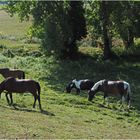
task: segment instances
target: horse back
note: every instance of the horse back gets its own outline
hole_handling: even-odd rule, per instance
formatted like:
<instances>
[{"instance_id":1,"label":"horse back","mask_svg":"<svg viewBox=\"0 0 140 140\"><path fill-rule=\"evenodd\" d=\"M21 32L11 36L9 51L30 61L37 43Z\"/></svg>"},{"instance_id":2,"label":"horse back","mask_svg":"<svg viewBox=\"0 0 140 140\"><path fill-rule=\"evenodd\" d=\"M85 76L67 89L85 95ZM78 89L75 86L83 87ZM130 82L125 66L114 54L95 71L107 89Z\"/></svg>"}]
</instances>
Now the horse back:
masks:
<instances>
[{"instance_id":1,"label":"horse back","mask_svg":"<svg viewBox=\"0 0 140 140\"><path fill-rule=\"evenodd\" d=\"M90 80L86 79L88 80L83 80L80 85L80 89L83 90L89 90L94 86L94 82L91 80Z\"/></svg>"},{"instance_id":2,"label":"horse back","mask_svg":"<svg viewBox=\"0 0 140 140\"><path fill-rule=\"evenodd\" d=\"M11 76L15 78L24 79L25 79L25 74L22 70L18 70L14 69L13 70L9 70L9 76Z\"/></svg>"},{"instance_id":3,"label":"horse back","mask_svg":"<svg viewBox=\"0 0 140 140\"><path fill-rule=\"evenodd\" d=\"M37 91L38 89L38 82L37 82L33 80L21 79L23 80L18 80L14 78L7 78L9 79L5 80L5 90L6 90L10 92L19 92L17 93L29 92L33 93Z\"/></svg>"},{"instance_id":4,"label":"horse back","mask_svg":"<svg viewBox=\"0 0 140 140\"><path fill-rule=\"evenodd\" d=\"M104 88L105 92L109 94L110 95L115 95L113 96L122 95L127 91L124 89L124 85L123 81L108 81L108 83Z\"/></svg>"}]
</instances>

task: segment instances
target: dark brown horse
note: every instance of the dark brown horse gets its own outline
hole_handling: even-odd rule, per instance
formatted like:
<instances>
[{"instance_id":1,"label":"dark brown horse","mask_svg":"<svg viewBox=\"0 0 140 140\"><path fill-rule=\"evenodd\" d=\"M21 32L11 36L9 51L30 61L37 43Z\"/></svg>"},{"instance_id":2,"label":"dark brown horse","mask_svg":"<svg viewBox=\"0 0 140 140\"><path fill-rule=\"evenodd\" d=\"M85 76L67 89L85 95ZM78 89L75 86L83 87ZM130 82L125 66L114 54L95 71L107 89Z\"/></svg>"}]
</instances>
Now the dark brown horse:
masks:
<instances>
[{"instance_id":1,"label":"dark brown horse","mask_svg":"<svg viewBox=\"0 0 140 140\"><path fill-rule=\"evenodd\" d=\"M2 74L4 78L12 77L20 79L25 79L25 74L22 70L12 69L7 68L4 68L0 69L0 74Z\"/></svg>"},{"instance_id":2,"label":"dark brown horse","mask_svg":"<svg viewBox=\"0 0 140 140\"><path fill-rule=\"evenodd\" d=\"M26 79L18 80L16 78L10 77L6 79L0 84L0 95L4 90L8 91L6 93L6 97L8 104L13 104L13 100L12 95L14 93L23 93L27 92L31 93L34 97L34 101L33 108L35 108L36 101L37 99L39 103L39 107L41 111L42 110L41 106L40 95L40 87L39 83L33 80ZM8 96L9 93L10 97L11 103L10 102Z\"/></svg>"},{"instance_id":3,"label":"dark brown horse","mask_svg":"<svg viewBox=\"0 0 140 140\"><path fill-rule=\"evenodd\" d=\"M130 97L131 91L129 83L128 83L125 81L111 81L105 80L101 80L96 83L95 84L91 89L88 94L89 94L88 98L89 102L90 100L91 102L94 97L96 93L100 91L104 93L104 102L106 97L107 98L109 96L117 96L117 95L121 96L122 100L122 102L127 101L127 102L130 106Z\"/></svg>"},{"instance_id":4,"label":"dark brown horse","mask_svg":"<svg viewBox=\"0 0 140 140\"><path fill-rule=\"evenodd\" d=\"M76 89L77 94L80 93L81 90L89 90L93 87L94 83L93 81L89 79L79 80L74 79L74 80L71 81L66 87L66 92L69 93L70 93L73 88Z\"/></svg>"}]
</instances>

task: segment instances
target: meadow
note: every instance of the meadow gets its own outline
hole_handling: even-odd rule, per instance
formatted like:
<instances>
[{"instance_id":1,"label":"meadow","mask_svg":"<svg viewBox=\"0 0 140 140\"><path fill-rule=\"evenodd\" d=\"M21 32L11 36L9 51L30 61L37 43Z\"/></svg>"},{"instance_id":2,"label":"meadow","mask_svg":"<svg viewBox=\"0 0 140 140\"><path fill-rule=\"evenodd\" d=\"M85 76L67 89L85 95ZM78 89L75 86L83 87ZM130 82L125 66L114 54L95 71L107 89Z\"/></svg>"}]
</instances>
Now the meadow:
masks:
<instances>
[{"instance_id":1,"label":"meadow","mask_svg":"<svg viewBox=\"0 0 140 140\"><path fill-rule=\"evenodd\" d=\"M138 57L140 50L140 41L136 40L136 47L130 51L137 52L137 55L127 55L128 52L121 51L121 48L115 51L126 55L118 60L108 61L103 61L100 59L102 52L99 48L83 47L78 48L82 54L83 54L80 59L76 61L64 60L59 60L52 56L47 56L43 54L38 43L29 43L26 40L26 32L32 21L20 23L16 16L12 18L2 10L0 10L0 68L8 67L21 69L25 71L26 78L33 79L39 82L41 86L41 99L42 107L44 111L40 113L38 106L38 101L36 110L32 108L33 100L33 96L30 94L18 95L20 94L13 94L14 106L8 106L5 96L5 93L2 93L2 97L0 100L0 138L3 139L36 139L99 139L136 139L140 138L140 99L140 87L139 83L140 79L140 57ZM102 93L97 94L92 103L87 100L87 92L81 92L80 95L76 95L75 91L69 94L64 92L63 91L68 82L74 78L81 79L89 78L94 80L95 82L101 79L122 79L127 81L130 83L132 92L132 105L130 109L120 108L119 98L110 98L110 102L109 106L103 104L103 98ZM0 81L4 80L1 74L0 76Z\"/></svg>"}]
</instances>

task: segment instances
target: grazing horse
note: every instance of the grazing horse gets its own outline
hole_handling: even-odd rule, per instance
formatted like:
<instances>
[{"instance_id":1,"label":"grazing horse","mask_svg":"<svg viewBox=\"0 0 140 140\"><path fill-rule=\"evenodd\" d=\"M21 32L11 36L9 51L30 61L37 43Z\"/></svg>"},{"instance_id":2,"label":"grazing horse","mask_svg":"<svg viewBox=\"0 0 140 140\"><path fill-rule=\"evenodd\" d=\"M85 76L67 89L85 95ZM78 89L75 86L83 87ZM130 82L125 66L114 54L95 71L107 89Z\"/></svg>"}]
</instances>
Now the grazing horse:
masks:
<instances>
[{"instance_id":1,"label":"grazing horse","mask_svg":"<svg viewBox=\"0 0 140 140\"><path fill-rule=\"evenodd\" d=\"M70 93L73 88L75 88L78 95L79 92L80 94L80 90L89 90L93 87L94 83L92 80L87 79L81 80L77 80L75 79L71 81L66 87L66 92L69 93Z\"/></svg>"},{"instance_id":2,"label":"grazing horse","mask_svg":"<svg viewBox=\"0 0 140 140\"><path fill-rule=\"evenodd\" d=\"M111 96L115 96L120 95L122 99L122 102L127 101L127 102L130 106L130 97L131 91L129 83L128 83L125 81L111 81L105 80L101 80L96 83L95 84L88 93L88 100L91 101L92 101L92 100L94 97L96 93L100 91L104 93L104 102L106 98L106 97Z\"/></svg>"},{"instance_id":3,"label":"grazing horse","mask_svg":"<svg viewBox=\"0 0 140 140\"><path fill-rule=\"evenodd\" d=\"M3 68L1 69L0 70L0 74L2 74L4 78L12 77L20 79L25 79L25 74L22 70L12 69L11 70L8 68Z\"/></svg>"},{"instance_id":4,"label":"grazing horse","mask_svg":"<svg viewBox=\"0 0 140 140\"><path fill-rule=\"evenodd\" d=\"M34 101L33 108L35 108L36 101L38 98L39 106L40 110L42 110L41 108L40 93L40 87L39 83L33 80L27 79L19 79L19 80L15 78L11 77L9 77L3 81L0 85L0 94L5 90L7 91L6 96L6 97L8 104L12 104L13 102L12 94L13 92L16 93L22 93L22 94L26 92L27 92L31 93L34 97ZM10 102L8 96L9 93L10 97L11 103Z\"/></svg>"}]
</instances>

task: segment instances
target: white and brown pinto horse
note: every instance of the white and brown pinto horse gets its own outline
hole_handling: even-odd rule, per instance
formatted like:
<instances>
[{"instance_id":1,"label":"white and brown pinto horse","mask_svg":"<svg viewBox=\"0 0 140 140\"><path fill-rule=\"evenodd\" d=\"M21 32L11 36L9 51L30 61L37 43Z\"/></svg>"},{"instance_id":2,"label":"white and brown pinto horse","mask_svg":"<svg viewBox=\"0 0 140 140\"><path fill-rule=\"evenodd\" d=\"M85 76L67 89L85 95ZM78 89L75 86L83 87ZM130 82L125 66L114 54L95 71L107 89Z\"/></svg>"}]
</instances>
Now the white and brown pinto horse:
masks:
<instances>
[{"instance_id":1,"label":"white and brown pinto horse","mask_svg":"<svg viewBox=\"0 0 140 140\"><path fill-rule=\"evenodd\" d=\"M5 68L1 68L0 70L0 74L5 78L12 77L20 79L25 79L25 74L22 70L14 69Z\"/></svg>"},{"instance_id":2,"label":"white and brown pinto horse","mask_svg":"<svg viewBox=\"0 0 140 140\"><path fill-rule=\"evenodd\" d=\"M128 104L129 106L130 104L130 97L131 91L129 83L128 83L125 81L111 81L105 80L101 80L96 83L95 84L88 93L88 100L91 101L92 101L92 100L94 97L96 93L100 91L104 93L104 102L105 100L108 96L119 96L117 95L121 96L122 100L122 102L126 101Z\"/></svg>"},{"instance_id":3,"label":"white and brown pinto horse","mask_svg":"<svg viewBox=\"0 0 140 140\"><path fill-rule=\"evenodd\" d=\"M6 97L8 104L13 104L13 100L12 95L14 93L18 93L22 94L26 92L27 92L31 93L34 97L34 101L33 108L35 108L36 101L37 99L39 103L39 107L41 111L42 110L41 106L40 95L40 89L41 91L39 83L33 80L27 79L18 79L11 77L9 77L3 81L0 85L0 95L4 90L8 92L6 92ZM8 95L10 96L10 100L9 101ZM10 101L11 99L11 103Z\"/></svg>"},{"instance_id":4,"label":"white and brown pinto horse","mask_svg":"<svg viewBox=\"0 0 140 140\"><path fill-rule=\"evenodd\" d=\"M79 80L74 79L74 80L71 81L66 87L66 92L69 93L70 93L73 88L76 89L77 94L80 93L81 90L89 90L93 87L94 83L93 81L89 79Z\"/></svg>"}]
</instances>

